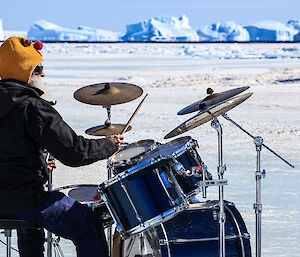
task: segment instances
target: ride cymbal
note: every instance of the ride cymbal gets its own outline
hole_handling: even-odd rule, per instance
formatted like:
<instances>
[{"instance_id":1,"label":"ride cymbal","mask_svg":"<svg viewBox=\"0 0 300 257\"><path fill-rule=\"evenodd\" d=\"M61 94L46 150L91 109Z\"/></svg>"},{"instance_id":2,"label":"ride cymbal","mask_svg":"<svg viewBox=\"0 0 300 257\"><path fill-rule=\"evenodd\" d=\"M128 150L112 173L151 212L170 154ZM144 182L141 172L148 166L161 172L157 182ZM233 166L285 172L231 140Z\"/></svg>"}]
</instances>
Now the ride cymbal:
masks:
<instances>
[{"instance_id":1,"label":"ride cymbal","mask_svg":"<svg viewBox=\"0 0 300 257\"><path fill-rule=\"evenodd\" d=\"M204 111L200 112L199 113L183 123L173 130L167 134L163 139L167 139L181 134L199 126L213 119L213 117L216 117L221 115L240 104L249 98L253 93L247 93L242 95L230 98L209 108Z\"/></svg>"},{"instance_id":2,"label":"ride cymbal","mask_svg":"<svg viewBox=\"0 0 300 257\"><path fill-rule=\"evenodd\" d=\"M107 136L120 134L123 130L125 128L126 124L112 124L108 125L102 125L93 127L86 130L85 133L89 135L98 136ZM125 132L127 132L131 130L132 128L130 125Z\"/></svg>"},{"instance_id":3,"label":"ride cymbal","mask_svg":"<svg viewBox=\"0 0 300 257\"><path fill-rule=\"evenodd\" d=\"M234 96L241 93L251 87L247 86L246 87L242 87L229 90L218 93L213 93L208 96L207 97L192 104L184 108L177 113L177 115L183 115L197 111L203 111L208 108Z\"/></svg>"},{"instance_id":4,"label":"ride cymbal","mask_svg":"<svg viewBox=\"0 0 300 257\"><path fill-rule=\"evenodd\" d=\"M142 95L143 91L140 87L133 84L116 82L109 82L105 83L100 83L87 86L81 88L74 92L74 98L79 101L87 104L107 106L125 103L134 100Z\"/></svg>"}]
</instances>

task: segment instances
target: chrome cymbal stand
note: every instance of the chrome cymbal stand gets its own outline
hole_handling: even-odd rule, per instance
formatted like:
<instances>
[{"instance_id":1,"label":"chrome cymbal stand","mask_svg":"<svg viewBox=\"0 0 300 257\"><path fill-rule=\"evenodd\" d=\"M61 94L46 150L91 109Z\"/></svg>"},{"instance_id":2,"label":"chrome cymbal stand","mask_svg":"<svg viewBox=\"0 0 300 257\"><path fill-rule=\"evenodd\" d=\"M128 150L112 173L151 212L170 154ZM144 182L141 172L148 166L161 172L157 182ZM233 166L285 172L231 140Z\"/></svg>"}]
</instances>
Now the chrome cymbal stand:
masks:
<instances>
[{"instance_id":1,"label":"chrome cymbal stand","mask_svg":"<svg viewBox=\"0 0 300 257\"><path fill-rule=\"evenodd\" d=\"M109 252L109 256L112 257L113 240L112 231L112 225L109 225L107 229L107 237ZM107 170L108 170L107 177L109 180L112 176L112 171L110 166L108 164L107 166Z\"/></svg>"},{"instance_id":2,"label":"chrome cymbal stand","mask_svg":"<svg viewBox=\"0 0 300 257\"><path fill-rule=\"evenodd\" d=\"M52 257L52 252L53 254L52 248L52 244L54 250L55 256L64 257L64 256L59 244L60 238L61 237L53 238L51 231L47 231L47 236L46 240L47 248L47 257ZM46 186L48 192L52 191L53 185L53 177L52 173L53 171L53 167L48 173L48 182ZM46 159L47 164L50 157L50 153L47 153L46 158Z\"/></svg>"},{"instance_id":3,"label":"chrome cymbal stand","mask_svg":"<svg viewBox=\"0 0 300 257\"><path fill-rule=\"evenodd\" d=\"M254 143L256 148L257 155L256 168L256 201L253 206L254 206L256 217L256 257L261 257L261 223L262 213L261 192L261 180L264 175L265 171L261 171L261 154L262 146L269 150L272 153L290 166L290 167L295 168L294 165L291 164L263 143L263 138L259 136L255 137L248 132L238 124L234 121L233 121L226 113L222 115L224 118L232 123L244 132L249 136L254 139Z\"/></svg>"},{"instance_id":4,"label":"chrome cymbal stand","mask_svg":"<svg viewBox=\"0 0 300 257\"><path fill-rule=\"evenodd\" d=\"M47 240L46 238L47 244L47 257L52 257L52 233L49 231L47 231ZM52 176L52 172L53 171L49 172L48 177L48 181L47 186L48 192L52 191L53 181ZM49 157L47 153L47 155L48 159Z\"/></svg>"},{"instance_id":5,"label":"chrome cymbal stand","mask_svg":"<svg viewBox=\"0 0 300 257\"><path fill-rule=\"evenodd\" d=\"M219 214L219 256L221 257L225 257L225 224L226 218L224 208L224 191L223 184L219 184L219 209L220 207ZM223 163L223 156L222 131L222 127L217 118L213 116L213 119L211 123L211 126L217 130L218 134L218 178L219 180L223 180L223 176L226 169L226 167Z\"/></svg>"}]
</instances>

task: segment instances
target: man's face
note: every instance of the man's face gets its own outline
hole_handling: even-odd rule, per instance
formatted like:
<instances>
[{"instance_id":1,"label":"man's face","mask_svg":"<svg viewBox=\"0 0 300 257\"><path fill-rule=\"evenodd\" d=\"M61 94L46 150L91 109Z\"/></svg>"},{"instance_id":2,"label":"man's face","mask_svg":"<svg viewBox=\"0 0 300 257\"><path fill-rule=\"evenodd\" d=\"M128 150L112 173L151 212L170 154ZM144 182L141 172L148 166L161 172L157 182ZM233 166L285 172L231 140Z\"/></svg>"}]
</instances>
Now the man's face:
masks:
<instances>
[{"instance_id":1,"label":"man's face","mask_svg":"<svg viewBox=\"0 0 300 257\"><path fill-rule=\"evenodd\" d=\"M29 83L30 86L38 88L44 92L44 94L40 97L48 101L52 101L51 96L47 89L47 88L43 82L42 76L44 78L43 67L40 63L35 69L33 72L30 80ZM40 68L37 68L38 67Z\"/></svg>"},{"instance_id":2,"label":"man's face","mask_svg":"<svg viewBox=\"0 0 300 257\"><path fill-rule=\"evenodd\" d=\"M33 72L33 74L37 76L44 77L45 75L43 71L43 67L41 63L37 65Z\"/></svg>"}]
</instances>

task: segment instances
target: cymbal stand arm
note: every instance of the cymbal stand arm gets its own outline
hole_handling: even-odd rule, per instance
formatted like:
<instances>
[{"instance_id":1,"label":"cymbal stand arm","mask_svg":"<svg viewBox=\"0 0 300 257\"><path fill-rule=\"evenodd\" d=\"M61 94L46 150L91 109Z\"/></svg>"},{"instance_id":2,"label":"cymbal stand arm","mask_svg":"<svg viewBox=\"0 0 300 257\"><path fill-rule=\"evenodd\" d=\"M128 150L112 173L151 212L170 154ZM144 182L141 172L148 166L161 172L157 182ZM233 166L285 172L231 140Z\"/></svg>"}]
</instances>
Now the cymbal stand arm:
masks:
<instances>
[{"instance_id":1,"label":"cymbal stand arm","mask_svg":"<svg viewBox=\"0 0 300 257\"><path fill-rule=\"evenodd\" d=\"M252 135L238 124L230 118L229 117L226 113L222 115L224 118L232 123L244 132L249 136L255 140L256 137L255 137ZM276 156L289 165L290 167L295 168L295 166L290 163L274 151L264 144L262 142L262 146L264 147Z\"/></svg>"},{"instance_id":2,"label":"cymbal stand arm","mask_svg":"<svg viewBox=\"0 0 300 257\"><path fill-rule=\"evenodd\" d=\"M225 224L226 218L224 208L224 191L223 184L219 184L219 209L220 207L219 214L219 256L221 257L225 257ZM218 136L218 176L219 180L223 180L223 176L226 169L226 167L223 163L223 149L222 136L223 132L222 131L222 127L217 118L213 116L213 119L211 123L211 126L217 130Z\"/></svg>"}]
</instances>

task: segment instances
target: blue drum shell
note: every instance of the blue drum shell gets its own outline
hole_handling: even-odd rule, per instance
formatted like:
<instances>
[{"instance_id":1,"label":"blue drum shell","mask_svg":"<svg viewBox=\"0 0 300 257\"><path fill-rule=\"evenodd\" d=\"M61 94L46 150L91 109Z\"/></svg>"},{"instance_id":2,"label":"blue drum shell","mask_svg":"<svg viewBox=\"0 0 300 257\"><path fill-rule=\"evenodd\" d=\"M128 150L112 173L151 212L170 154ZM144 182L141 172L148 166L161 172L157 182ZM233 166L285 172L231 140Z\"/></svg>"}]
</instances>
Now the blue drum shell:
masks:
<instances>
[{"instance_id":1,"label":"blue drum shell","mask_svg":"<svg viewBox=\"0 0 300 257\"><path fill-rule=\"evenodd\" d=\"M219 239L219 224L217 216L219 209L219 207L205 209L197 208L190 208L168 221L162 224L167 233L169 246L170 247L171 257L219 257ZM249 235L245 224L240 214L233 204L227 204L225 206L226 219L225 226L225 236L229 236L232 238L226 238L225 243L226 257L243 257L241 256L251 257L251 249ZM157 226L156 229L159 239L166 240L163 232L161 226ZM166 244L161 244L162 257L168 257L168 249ZM238 235L244 235L241 237Z\"/></svg>"}]
</instances>

